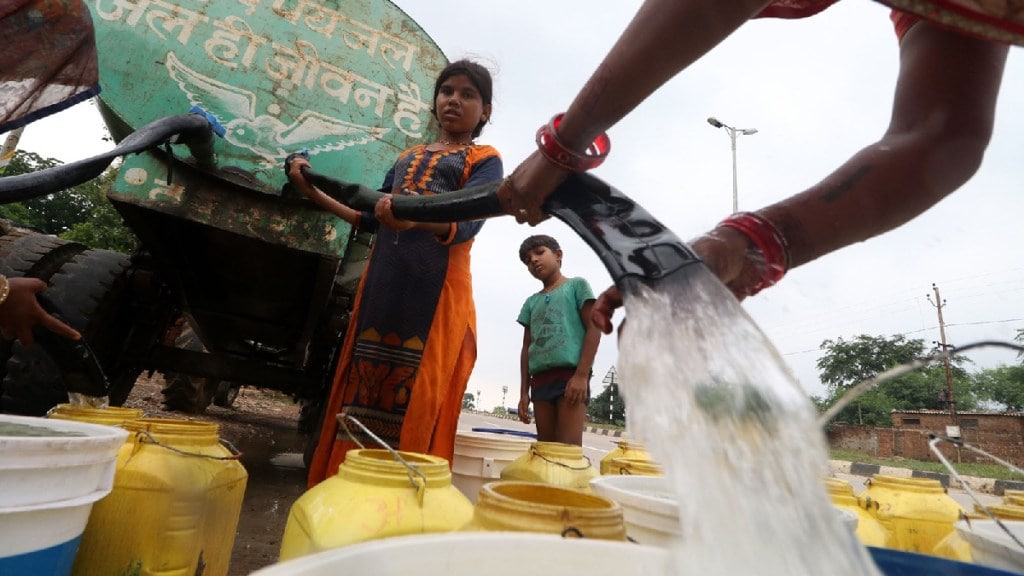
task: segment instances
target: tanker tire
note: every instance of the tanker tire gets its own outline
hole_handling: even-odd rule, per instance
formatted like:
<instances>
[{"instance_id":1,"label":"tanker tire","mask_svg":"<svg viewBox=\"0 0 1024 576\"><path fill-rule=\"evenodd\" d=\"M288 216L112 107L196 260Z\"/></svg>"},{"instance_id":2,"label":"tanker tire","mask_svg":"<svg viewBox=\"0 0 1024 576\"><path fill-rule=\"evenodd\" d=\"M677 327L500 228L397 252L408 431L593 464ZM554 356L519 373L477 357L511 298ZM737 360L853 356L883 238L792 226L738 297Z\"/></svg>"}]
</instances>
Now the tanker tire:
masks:
<instances>
[{"instance_id":1,"label":"tanker tire","mask_svg":"<svg viewBox=\"0 0 1024 576\"><path fill-rule=\"evenodd\" d=\"M103 250L85 250L68 258L52 276L46 293L61 312L65 321L82 333L98 356L111 385L110 402L113 406L123 404L140 370L116 366L119 346L130 328L117 313L126 272L131 264L128 257L119 253ZM4 412L41 416L58 403L67 402L67 388L59 366L40 344L27 349L16 342L6 363L0 407ZM66 254L70 250L66 244L57 243L52 250L32 253L53 254L58 251ZM44 256L31 271L47 274ZM12 259L26 261L25 253L11 254L4 260L11 265Z\"/></svg>"},{"instance_id":2,"label":"tanker tire","mask_svg":"<svg viewBox=\"0 0 1024 576\"><path fill-rule=\"evenodd\" d=\"M85 245L48 235L31 233L25 234L21 231L15 231L0 239L0 274L10 277L33 277L48 281L67 261L88 249Z\"/></svg>"},{"instance_id":3,"label":"tanker tire","mask_svg":"<svg viewBox=\"0 0 1024 576\"><path fill-rule=\"evenodd\" d=\"M164 405L165 409L191 414L202 414L210 404L217 390L218 383L208 378L187 375L180 373L165 373L165 385L162 391L164 398ZM182 333L175 339L175 347L195 352L206 352L205 348L190 327L186 326Z\"/></svg>"},{"instance_id":4,"label":"tanker tire","mask_svg":"<svg viewBox=\"0 0 1024 576\"><path fill-rule=\"evenodd\" d=\"M76 255L86 250L86 246L79 243L65 240L52 236L37 233L24 229L16 228L0 238L0 274L9 277L32 277L48 282L64 263ZM0 338L0 381L5 375L5 365L12 354L12 342Z\"/></svg>"},{"instance_id":5,"label":"tanker tire","mask_svg":"<svg viewBox=\"0 0 1024 576\"><path fill-rule=\"evenodd\" d=\"M217 386L216 392L213 397L213 404L219 407L228 408L232 408L240 390L240 385L227 381L221 381Z\"/></svg>"}]
</instances>

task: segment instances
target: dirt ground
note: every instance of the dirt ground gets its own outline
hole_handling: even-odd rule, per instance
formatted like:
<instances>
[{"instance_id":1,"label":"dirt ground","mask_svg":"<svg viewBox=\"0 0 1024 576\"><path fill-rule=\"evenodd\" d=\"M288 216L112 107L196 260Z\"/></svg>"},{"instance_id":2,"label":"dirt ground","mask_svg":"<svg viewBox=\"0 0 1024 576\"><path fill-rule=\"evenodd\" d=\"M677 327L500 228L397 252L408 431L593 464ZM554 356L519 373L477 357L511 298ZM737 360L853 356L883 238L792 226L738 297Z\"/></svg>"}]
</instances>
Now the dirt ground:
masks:
<instances>
[{"instance_id":1,"label":"dirt ground","mask_svg":"<svg viewBox=\"0 0 1024 576\"><path fill-rule=\"evenodd\" d=\"M163 377L157 374L140 378L124 406L142 409L147 416L186 419L214 422L218 424L220 436L242 452L241 461L249 474L228 576L243 576L277 561L281 539L291 505L306 489L301 457L306 438L296 431L299 408L289 397L272 391L243 387L231 408L211 406L202 415L188 415L162 409Z\"/></svg>"}]
</instances>

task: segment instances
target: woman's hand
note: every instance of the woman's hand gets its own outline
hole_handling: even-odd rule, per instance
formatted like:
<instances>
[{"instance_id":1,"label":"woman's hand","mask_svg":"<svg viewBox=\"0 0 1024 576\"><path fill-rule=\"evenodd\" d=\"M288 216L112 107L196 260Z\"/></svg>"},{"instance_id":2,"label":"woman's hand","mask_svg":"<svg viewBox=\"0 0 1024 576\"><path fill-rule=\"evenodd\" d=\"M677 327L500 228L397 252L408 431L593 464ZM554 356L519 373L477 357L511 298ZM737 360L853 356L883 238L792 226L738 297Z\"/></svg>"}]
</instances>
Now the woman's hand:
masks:
<instances>
[{"instance_id":1,"label":"woman's hand","mask_svg":"<svg viewBox=\"0 0 1024 576\"><path fill-rule=\"evenodd\" d=\"M381 224L395 232L405 231L413 228L416 224L411 221L399 219L394 216L393 209L393 194L387 194L376 203L374 211L376 217ZM410 195L416 195L416 192L405 190L404 193Z\"/></svg>"},{"instance_id":2,"label":"woman's hand","mask_svg":"<svg viewBox=\"0 0 1024 576\"><path fill-rule=\"evenodd\" d=\"M320 194L308 181L301 170L312 166L307 159L301 156L296 155L289 161L286 172L290 183L304 195L309 198L314 199Z\"/></svg>"},{"instance_id":3,"label":"woman's hand","mask_svg":"<svg viewBox=\"0 0 1024 576\"><path fill-rule=\"evenodd\" d=\"M740 232L731 228L719 227L699 237L691 243L691 247L698 257L717 278L740 300L754 293L753 289L763 277L765 262L762 254L752 246L748 238ZM613 286L607 289L597 298L592 311L592 321L605 334L610 334L613 329L612 321L615 310L623 306L623 297L617 287Z\"/></svg>"},{"instance_id":4,"label":"woman's hand","mask_svg":"<svg viewBox=\"0 0 1024 576\"><path fill-rule=\"evenodd\" d=\"M746 235L732 228L718 227L693 241L691 247L700 259L733 294L739 301L756 293L755 288L763 279L766 263L763 254L754 246Z\"/></svg>"},{"instance_id":5,"label":"woman's hand","mask_svg":"<svg viewBox=\"0 0 1024 576\"><path fill-rule=\"evenodd\" d=\"M520 164L499 188L497 193L503 209L507 214L514 215L518 223L528 223L533 226L549 217L541 208L547 197L565 180L569 172L554 165L545 158L539 151L535 151Z\"/></svg>"},{"instance_id":6,"label":"woman's hand","mask_svg":"<svg viewBox=\"0 0 1024 576\"><path fill-rule=\"evenodd\" d=\"M44 281L34 278L8 278L9 295L0 306L0 333L6 339L17 339L26 347L34 345L33 327L38 324L59 335L76 341L82 337L79 332L46 312L39 304L36 295L46 289L47 285Z\"/></svg>"}]
</instances>

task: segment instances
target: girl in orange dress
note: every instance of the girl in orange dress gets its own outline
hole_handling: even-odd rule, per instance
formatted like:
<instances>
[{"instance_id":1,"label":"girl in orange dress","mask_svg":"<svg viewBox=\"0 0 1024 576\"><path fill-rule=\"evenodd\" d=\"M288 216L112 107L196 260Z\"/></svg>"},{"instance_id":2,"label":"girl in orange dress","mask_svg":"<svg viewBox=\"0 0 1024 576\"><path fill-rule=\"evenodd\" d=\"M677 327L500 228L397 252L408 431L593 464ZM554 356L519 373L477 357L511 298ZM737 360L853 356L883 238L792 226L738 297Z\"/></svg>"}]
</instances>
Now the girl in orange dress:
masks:
<instances>
[{"instance_id":1,"label":"girl in orange dress","mask_svg":"<svg viewBox=\"0 0 1024 576\"><path fill-rule=\"evenodd\" d=\"M300 171L306 161L298 157L289 164L289 179L305 196L359 228L378 233L357 296L307 480L311 487L336 472L347 451L358 447L338 425L337 414L351 414L393 448L452 459L459 415L466 386L476 359L476 320L470 269L470 250L483 222L422 223L398 220L391 211L391 194L379 201L373 212L359 212L336 201L310 185ZM492 147L473 143L491 114L492 82L487 68L463 59L446 66L435 82L433 112L441 127L440 139L403 151L385 177L382 189L395 194L439 194L502 179L503 169L499 153ZM351 423L348 428L369 449L379 445Z\"/></svg>"}]
</instances>

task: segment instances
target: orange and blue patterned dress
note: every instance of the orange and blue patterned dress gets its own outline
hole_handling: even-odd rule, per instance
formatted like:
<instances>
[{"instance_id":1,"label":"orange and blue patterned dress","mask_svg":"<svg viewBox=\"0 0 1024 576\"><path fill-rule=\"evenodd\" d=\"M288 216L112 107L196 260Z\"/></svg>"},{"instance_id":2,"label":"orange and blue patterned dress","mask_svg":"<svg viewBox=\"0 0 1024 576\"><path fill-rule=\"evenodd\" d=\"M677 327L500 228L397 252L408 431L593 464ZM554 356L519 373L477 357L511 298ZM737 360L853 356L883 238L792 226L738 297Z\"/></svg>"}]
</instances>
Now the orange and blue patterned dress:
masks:
<instances>
[{"instance_id":1,"label":"orange and blue patterned dress","mask_svg":"<svg viewBox=\"0 0 1024 576\"><path fill-rule=\"evenodd\" d=\"M476 319L470 268L470 250L483 221L455 222L444 237L420 229L396 233L379 225L371 211L361 214L360 229L378 233L358 291L309 474L310 487L335 473L348 450L358 447L338 425L336 415L342 412L355 417L388 445L399 450L437 455L451 460L463 397L476 357ZM405 189L426 195L444 193L502 179L503 169L499 153L492 147L475 145L433 152L422 145L403 152L385 178L382 190L399 193ZM368 449L381 447L349 422L348 428Z\"/></svg>"}]
</instances>

